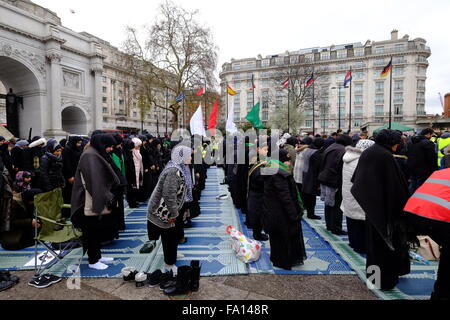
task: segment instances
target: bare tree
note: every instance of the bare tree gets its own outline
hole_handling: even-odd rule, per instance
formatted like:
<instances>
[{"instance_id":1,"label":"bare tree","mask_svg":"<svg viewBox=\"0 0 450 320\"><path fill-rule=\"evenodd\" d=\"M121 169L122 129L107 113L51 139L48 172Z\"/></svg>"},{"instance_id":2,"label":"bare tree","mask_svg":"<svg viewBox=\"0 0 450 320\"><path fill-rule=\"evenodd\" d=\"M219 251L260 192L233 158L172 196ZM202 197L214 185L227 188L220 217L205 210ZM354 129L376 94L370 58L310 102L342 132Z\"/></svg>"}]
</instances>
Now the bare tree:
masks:
<instances>
[{"instance_id":1,"label":"bare tree","mask_svg":"<svg viewBox=\"0 0 450 320\"><path fill-rule=\"evenodd\" d=\"M314 111L317 121L319 120L319 111L324 109L327 105L321 102L327 95L317 86L324 74L323 69L314 68L310 63L294 63L286 67L279 69L274 76L276 86L281 90L281 83L289 78L289 87L285 90L289 100L289 103L284 102L281 106L277 105L277 113L270 122L272 126L281 129L287 130L288 126L288 105L289 107L289 119L290 129L297 131L303 127L302 123L309 114L310 117ZM307 82L314 73L314 86L307 86ZM269 98L273 102L273 95ZM315 110L313 111L313 103Z\"/></svg>"},{"instance_id":2,"label":"bare tree","mask_svg":"<svg viewBox=\"0 0 450 320\"><path fill-rule=\"evenodd\" d=\"M196 20L197 11L189 12L169 1L160 4L160 12L153 26L145 29L147 38L143 44L139 41L137 30L131 27L127 27L127 37L123 46L130 58L130 66L141 81L141 90L151 105L169 111L172 115L173 123L173 129L177 128L181 104L174 99L188 88L215 87L216 83L214 74L217 64L217 48L214 43L210 29L200 25ZM170 93L170 100L167 105L161 101L165 101L165 91ZM164 99L160 99L162 94Z\"/></svg>"}]
</instances>

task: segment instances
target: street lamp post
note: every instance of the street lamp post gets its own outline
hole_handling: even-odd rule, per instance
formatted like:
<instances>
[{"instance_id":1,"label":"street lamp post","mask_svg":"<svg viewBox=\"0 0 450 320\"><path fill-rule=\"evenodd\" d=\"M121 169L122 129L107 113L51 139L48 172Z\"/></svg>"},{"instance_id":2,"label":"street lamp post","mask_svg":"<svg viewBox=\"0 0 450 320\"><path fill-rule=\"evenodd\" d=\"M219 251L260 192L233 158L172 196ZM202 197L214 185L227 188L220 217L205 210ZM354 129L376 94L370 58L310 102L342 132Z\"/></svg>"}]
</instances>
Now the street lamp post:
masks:
<instances>
[{"instance_id":1,"label":"street lamp post","mask_svg":"<svg viewBox=\"0 0 450 320\"><path fill-rule=\"evenodd\" d=\"M347 86L343 86L339 85L338 87L333 87L330 89L338 89L338 131L342 130L341 129L341 89L344 88L350 88Z\"/></svg>"}]
</instances>

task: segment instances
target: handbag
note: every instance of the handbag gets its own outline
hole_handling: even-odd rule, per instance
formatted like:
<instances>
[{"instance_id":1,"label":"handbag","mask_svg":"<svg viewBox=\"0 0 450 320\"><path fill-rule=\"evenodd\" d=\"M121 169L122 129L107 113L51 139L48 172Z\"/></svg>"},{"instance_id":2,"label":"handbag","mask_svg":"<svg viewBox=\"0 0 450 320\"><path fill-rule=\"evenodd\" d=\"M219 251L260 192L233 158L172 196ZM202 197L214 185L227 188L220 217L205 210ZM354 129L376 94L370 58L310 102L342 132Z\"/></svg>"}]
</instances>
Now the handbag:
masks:
<instances>
[{"instance_id":1,"label":"handbag","mask_svg":"<svg viewBox=\"0 0 450 320\"><path fill-rule=\"evenodd\" d=\"M431 261L438 261L440 258L440 246L432 239L428 236L417 236L418 239L420 243L420 247L417 249L417 253L423 257L425 259Z\"/></svg>"},{"instance_id":2,"label":"handbag","mask_svg":"<svg viewBox=\"0 0 450 320\"><path fill-rule=\"evenodd\" d=\"M92 197L90 193L88 191L85 184L85 181L81 172L80 171L81 179L82 183L85 190L85 203L84 212L85 216L98 216L98 214L94 213L92 210ZM100 212L100 216L105 215L111 214L112 210L109 210L106 205L105 207L101 213Z\"/></svg>"}]
</instances>

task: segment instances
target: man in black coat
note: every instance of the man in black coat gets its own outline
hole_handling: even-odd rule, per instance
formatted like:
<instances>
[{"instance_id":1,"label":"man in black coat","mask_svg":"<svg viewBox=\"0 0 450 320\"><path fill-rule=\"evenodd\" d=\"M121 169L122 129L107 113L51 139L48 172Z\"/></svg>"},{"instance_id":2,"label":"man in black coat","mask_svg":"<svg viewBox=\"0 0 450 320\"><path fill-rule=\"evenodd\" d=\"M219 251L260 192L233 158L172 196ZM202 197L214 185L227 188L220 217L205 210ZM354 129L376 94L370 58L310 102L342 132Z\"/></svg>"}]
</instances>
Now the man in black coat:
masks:
<instances>
[{"instance_id":1,"label":"man in black coat","mask_svg":"<svg viewBox=\"0 0 450 320\"><path fill-rule=\"evenodd\" d=\"M411 174L411 179L410 190L411 194L415 192L429 177L432 173L438 170L437 161L438 161L435 144L430 140L434 133L433 129L427 128L422 131L419 136L412 137L407 154L408 159L407 164Z\"/></svg>"},{"instance_id":2,"label":"man in black coat","mask_svg":"<svg viewBox=\"0 0 450 320\"><path fill-rule=\"evenodd\" d=\"M321 185L322 195L326 194L330 196L325 196L325 216L327 229L336 235L346 235L347 233L342 230L342 225L343 213L340 208L342 201L342 179L343 157L346 151L344 147L352 145L352 138L346 135L340 135L336 140L336 142L327 148L324 154L320 173L318 179Z\"/></svg>"},{"instance_id":3,"label":"man in black coat","mask_svg":"<svg viewBox=\"0 0 450 320\"><path fill-rule=\"evenodd\" d=\"M401 143L401 133L391 130L383 130L376 137L376 144L362 153L352 180L353 184L351 192L354 197L366 214L367 222L367 277L374 277L379 279L379 290L391 290L397 285L399 277L410 273L410 262L408 250L406 217L403 211L409 197L407 183L399 167L394 159L393 153ZM379 270L378 277L372 273Z\"/></svg>"},{"instance_id":4,"label":"man in black coat","mask_svg":"<svg viewBox=\"0 0 450 320\"><path fill-rule=\"evenodd\" d=\"M71 204L72 187L74 183L76 171L82 152L81 146L82 142L82 137L78 136L71 136L65 147L62 152L63 167L62 171L65 179L65 187L63 190L63 197L66 204ZM70 210L63 210L65 216L70 214Z\"/></svg>"}]
</instances>

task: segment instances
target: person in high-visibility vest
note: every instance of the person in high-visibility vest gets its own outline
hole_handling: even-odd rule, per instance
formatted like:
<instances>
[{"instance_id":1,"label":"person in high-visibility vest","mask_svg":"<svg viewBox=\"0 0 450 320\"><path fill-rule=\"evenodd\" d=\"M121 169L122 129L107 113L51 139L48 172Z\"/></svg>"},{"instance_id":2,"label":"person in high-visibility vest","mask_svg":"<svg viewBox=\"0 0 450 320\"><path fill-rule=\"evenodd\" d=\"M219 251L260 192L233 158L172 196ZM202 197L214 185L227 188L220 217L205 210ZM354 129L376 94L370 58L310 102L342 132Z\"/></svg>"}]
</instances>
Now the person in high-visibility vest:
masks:
<instances>
[{"instance_id":1,"label":"person in high-visibility vest","mask_svg":"<svg viewBox=\"0 0 450 320\"><path fill-rule=\"evenodd\" d=\"M439 168L443 168L442 161L443 156L444 158L445 150L448 148L450 148L450 132L446 132L437 140L438 158L438 166Z\"/></svg>"},{"instance_id":2,"label":"person in high-visibility vest","mask_svg":"<svg viewBox=\"0 0 450 320\"><path fill-rule=\"evenodd\" d=\"M429 179L423 184L409 200L404 208L409 220L414 227L415 231L418 235L429 235L442 247L441 251L438 275L431 298L433 300L450 299L450 168L438 171L431 175Z\"/></svg>"}]
</instances>

